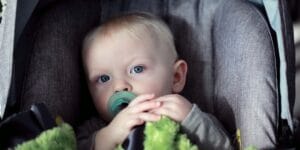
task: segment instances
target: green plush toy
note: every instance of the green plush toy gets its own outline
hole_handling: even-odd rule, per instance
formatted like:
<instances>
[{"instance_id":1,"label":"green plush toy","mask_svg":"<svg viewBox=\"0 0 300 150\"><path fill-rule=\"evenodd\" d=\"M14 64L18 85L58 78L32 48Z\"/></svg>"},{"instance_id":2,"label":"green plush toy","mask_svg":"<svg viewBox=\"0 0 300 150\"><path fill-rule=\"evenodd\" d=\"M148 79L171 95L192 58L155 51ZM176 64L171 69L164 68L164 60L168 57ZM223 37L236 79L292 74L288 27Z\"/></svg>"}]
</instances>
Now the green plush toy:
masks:
<instances>
[{"instance_id":1,"label":"green plush toy","mask_svg":"<svg viewBox=\"0 0 300 150\"><path fill-rule=\"evenodd\" d=\"M167 117L161 117L163 118L156 122L147 122L145 126L144 133L145 139L143 144L145 150L195 150L198 148L190 142L186 135L179 132L180 126L179 124ZM36 138L23 143L16 146L15 150L69 150L76 150L76 141L75 134L72 128L69 124L63 122L58 117L56 121L58 126L48 130L44 131ZM131 93L127 92L115 93L111 98L110 108L112 115L116 115L124 106L124 103L128 103L136 96ZM123 149L120 144L116 149Z\"/></svg>"},{"instance_id":2,"label":"green plush toy","mask_svg":"<svg viewBox=\"0 0 300 150\"><path fill-rule=\"evenodd\" d=\"M180 125L174 121L167 117L163 116L159 121L155 122L147 122L145 125L144 133L145 139L143 144L144 148L144 150L198 150L197 146L193 145L190 141L185 134L180 133ZM136 97L133 93L125 91L120 91L122 92L118 92L111 96L108 105L109 110L112 116L114 116L124 107L130 103L130 101ZM119 150L123 149L120 144L116 149Z\"/></svg>"},{"instance_id":3,"label":"green plush toy","mask_svg":"<svg viewBox=\"0 0 300 150\"><path fill-rule=\"evenodd\" d=\"M39 136L34 139L28 141L18 145L15 148L15 150L76 150L76 141L75 134L72 128L69 124L65 123L63 123L53 128L42 132Z\"/></svg>"},{"instance_id":4,"label":"green plush toy","mask_svg":"<svg viewBox=\"0 0 300 150\"><path fill-rule=\"evenodd\" d=\"M185 134L180 133L180 125L174 121L167 117L163 116L159 121L155 122L147 122L145 126L144 133L145 139L143 143L144 149L145 150L198 150L197 146L192 144ZM116 149L117 150L124 150L120 144Z\"/></svg>"},{"instance_id":5,"label":"green plush toy","mask_svg":"<svg viewBox=\"0 0 300 150\"><path fill-rule=\"evenodd\" d=\"M159 121L155 122L147 122L145 127L144 134L145 135L144 148L146 150L198 150L197 146L192 144L185 134L180 133L180 125L174 121L167 117L163 116Z\"/></svg>"}]
</instances>

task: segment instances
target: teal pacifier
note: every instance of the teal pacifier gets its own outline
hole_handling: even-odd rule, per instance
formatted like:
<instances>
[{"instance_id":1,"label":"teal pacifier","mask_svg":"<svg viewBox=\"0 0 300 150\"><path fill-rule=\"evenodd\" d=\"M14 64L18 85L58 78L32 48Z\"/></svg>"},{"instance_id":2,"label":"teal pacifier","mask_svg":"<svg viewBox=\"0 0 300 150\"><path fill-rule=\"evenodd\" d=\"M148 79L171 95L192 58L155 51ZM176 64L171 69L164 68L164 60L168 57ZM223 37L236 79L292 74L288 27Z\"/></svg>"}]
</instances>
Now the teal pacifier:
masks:
<instances>
[{"instance_id":1,"label":"teal pacifier","mask_svg":"<svg viewBox=\"0 0 300 150\"><path fill-rule=\"evenodd\" d=\"M113 116L113 117L129 104L131 101L132 100L137 96L131 92L125 91L119 91L121 92L117 92L112 95L109 99L108 105L108 109L111 116Z\"/></svg>"}]
</instances>

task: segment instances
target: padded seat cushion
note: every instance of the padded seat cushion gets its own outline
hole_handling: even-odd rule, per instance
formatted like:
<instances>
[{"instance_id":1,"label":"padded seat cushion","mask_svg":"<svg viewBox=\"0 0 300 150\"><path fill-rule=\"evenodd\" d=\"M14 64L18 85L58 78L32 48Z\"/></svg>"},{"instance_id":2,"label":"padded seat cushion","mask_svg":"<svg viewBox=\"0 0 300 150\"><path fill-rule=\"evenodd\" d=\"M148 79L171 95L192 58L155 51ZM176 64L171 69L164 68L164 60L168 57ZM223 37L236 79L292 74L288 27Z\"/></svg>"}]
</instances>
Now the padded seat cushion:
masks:
<instances>
[{"instance_id":1,"label":"padded seat cushion","mask_svg":"<svg viewBox=\"0 0 300 150\"><path fill-rule=\"evenodd\" d=\"M214 91L215 99L215 113L229 131L233 134L238 127L241 131L241 138L243 146L255 145L258 149L274 149L277 142L277 131L279 115L279 99L277 77L278 71L276 61L277 57L276 50L273 44L271 32L267 22L264 17L258 9L244 2L237 2L235 3L226 3L217 11L214 24L213 33L215 49L214 55L215 81Z\"/></svg>"},{"instance_id":2,"label":"padded seat cushion","mask_svg":"<svg viewBox=\"0 0 300 150\"><path fill-rule=\"evenodd\" d=\"M237 128L241 129L243 145L255 145L259 148L270 148L276 144L276 134L278 123L278 104L276 58L270 32L267 23L259 11L253 6L244 0L186 0L182 1L166 0L141 0L137 1L121 0L65 0L57 1L39 13L34 13L38 16L36 28L27 28L29 34L32 39L32 52L26 68L25 79L22 86L21 105L22 109L28 108L34 102L45 102L54 116L59 115L69 122L75 125L81 115L90 110L82 107L82 103L92 101L83 91L87 91L82 70L80 55L82 40L88 30L110 17L127 12L140 11L151 12L162 17L170 27L174 35L177 49L180 56L187 61L189 66L187 84L182 94L193 102L197 103L201 110L215 115L222 123L233 137Z\"/></svg>"},{"instance_id":3,"label":"padded seat cushion","mask_svg":"<svg viewBox=\"0 0 300 150\"><path fill-rule=\"evenodd\" d=\"M71 124L75 124L85 111L79 108L82 107L82 103L85 99L85 94L87 90L84 80L84 75L82 69L80 51L83 38L88 30L99 23L100 14L99 7L100 9L99 2L95 0L84 1L78 0L68 0L64 1L58 1L48 6L42 11L33 14L37 16L33 21L36 26L35 28L27 28L28 36L24 38L33 38L32 43L26 43L23 46L32 44L32 49L25 75L21 97L21 109L26 109L30 107L30 105L36 102L42 102L46 104L54 117L58 115Z\"/></svg>"}]
</instances>

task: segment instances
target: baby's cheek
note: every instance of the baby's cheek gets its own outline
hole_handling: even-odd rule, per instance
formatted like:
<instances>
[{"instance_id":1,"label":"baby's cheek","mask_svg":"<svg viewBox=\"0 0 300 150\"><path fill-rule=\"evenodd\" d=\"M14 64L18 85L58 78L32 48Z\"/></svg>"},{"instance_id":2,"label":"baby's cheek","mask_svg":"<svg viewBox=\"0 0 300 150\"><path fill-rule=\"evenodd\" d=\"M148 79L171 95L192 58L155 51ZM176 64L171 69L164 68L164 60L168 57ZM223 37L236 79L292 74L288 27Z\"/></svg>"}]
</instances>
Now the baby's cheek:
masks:
<instances>
[{"instance_id":1,"label":"baby's cheek","mask_svg":"<svg viewBox=\"0 0 300 150\"><path fill-rule=\"evenodd\" d=\"M93 101L97 111L100 116L104 118L107 118L108 114L108 107L107 109L108 98L105 97L107 97L106 95L102 95L99 93L96 94L98 95L93 96Z\"/></svg>"},{"instance_id":2,"label":"baby's cheek","mask_svg":"<svg viewBox=\"0 0 300 150\"><path fill-rule=\"evenodd\" d=\"M94 105L95 105L98 112L103 112L105 110L104 105L106 105L102 102L98 100L94 100Z\"/></svg>"},{"instance_id":3,"label":"baby's cheek","mask_svg":"<svg viewBox=\"0 0 300 150\"><path fill-rule=\"evenodd\" d=\"M110 116L107 108L105 104L101 104L103 105L98 106L97 111L101 118L102 118L106 121L110 121Z\"/></svg>"},{"instance_id":4,"label":"baby's cheek","mask_svg":"<svg viewBox=\"0 0 300 150\"><path fill-rule=\"evenodd\" d=\"M148 91L144 93L153 93L157 96L163 96L161 95L171 94L171 90L172 91L170 87L162 82L152 82L147 84L149 85L146 87L146 91Z\"/></svg>"}]
</instances>

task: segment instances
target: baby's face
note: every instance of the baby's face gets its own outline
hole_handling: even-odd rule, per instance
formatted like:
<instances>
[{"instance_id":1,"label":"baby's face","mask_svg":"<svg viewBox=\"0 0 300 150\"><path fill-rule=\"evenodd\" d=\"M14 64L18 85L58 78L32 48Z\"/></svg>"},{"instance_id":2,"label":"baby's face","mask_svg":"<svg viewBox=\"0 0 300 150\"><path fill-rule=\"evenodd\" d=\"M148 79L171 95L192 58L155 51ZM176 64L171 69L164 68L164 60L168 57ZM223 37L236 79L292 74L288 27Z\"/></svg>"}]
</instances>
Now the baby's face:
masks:
<instances>
[{"instance_id":1,"label":"baby's face","mask_svg":"<svg viewBox=\"0 0 300 150\"><path fill-rule=\"evenodd\" d=\"M89 88L96 108L100 114L106 121L110 121L110 119L107 106L109 98L114 92L125 90L133 92L137 95L142 94L150 94L152 93L158 96L172 93L173 80L175 56L170 55L170 50L164 45L156 39L151 39L150 36L144 35L141 40L125 32L124 32L113 35L109 35L104 38L98 37L92 44L89 50L85 51L84 62L87 75Z\"/></svg>"}]
</instances>

